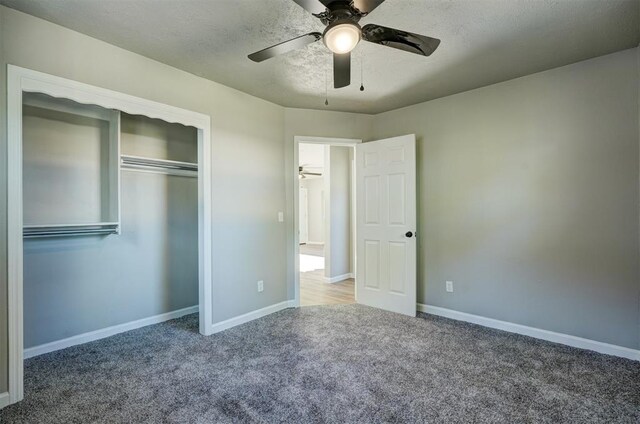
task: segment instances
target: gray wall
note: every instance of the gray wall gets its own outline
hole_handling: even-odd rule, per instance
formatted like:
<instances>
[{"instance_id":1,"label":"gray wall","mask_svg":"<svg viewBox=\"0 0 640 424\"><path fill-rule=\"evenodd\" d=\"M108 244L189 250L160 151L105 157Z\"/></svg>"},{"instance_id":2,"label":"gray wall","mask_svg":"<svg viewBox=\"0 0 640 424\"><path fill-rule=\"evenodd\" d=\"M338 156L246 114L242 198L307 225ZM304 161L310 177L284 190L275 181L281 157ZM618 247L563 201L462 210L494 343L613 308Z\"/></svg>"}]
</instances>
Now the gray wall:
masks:
<instances>
[{"instance_id":1,"label":"gray wall","mask_svg":"<svg viewBox=\"0 0 640 424\"><path fill-rule=\"evenodd\" d=\"M633 348L640 348L639 197L638 49L633 49L379 115L374 120L373 132L376 139L414 132L418 139L419 276L418 302ZM445 293L445 280L453 280L455 293Z\"/></svg>"},{"instance_id":2,"label":"gray wall","mask_svg":"<svg viewBox=\"0 0 640 424\"><path fill-rule=\"evenodd\" d=\"M91 223L111 221L114 217L108 217L109 203L108 165L109 161L109 121L33 107L24 105L23 110L23 216L25 225L48 224Z\"/></svg>"},{"instance_id":3,"label":"gray wall","mask_svg":"<svg viewBox=\"0 0 640 424\"><path fill-rule=\"evenodd\" d=\"M191 306L198 305L197 204L197 179L127 171L122 171L122 234L105 237L89 237L62 239L33 239L24 241L24 336L25 348Z\"/></svg>"},{"instance_id":4,"label":"gray wall","mask_svg":"<svg viewBox=\"0 0 640 424\"><path fill-rule=\"evenodd\" d=\"M158 119L152 119L145 116L133 115L122 113L121 127L122 138L121 143L121 155L143 156L185 162L197 162L197 142L194 148L194 139L197 139L197 130L192 127L169 123Z\"/></svg>"},{"instance_id":5,"label":"gray wall","mask_svg":"<svg viewBox=\"0 0 640 424\"><path fill-rule=\"evenodd\" d=\"M325 208L329 224L325 230L327 241L325 251L325 277L331 278L346 274L351 272L351 176L350 147L336 146L327 146L328 160L325 160L325 185L326 189Z\"/></svg>"}]
</instances>

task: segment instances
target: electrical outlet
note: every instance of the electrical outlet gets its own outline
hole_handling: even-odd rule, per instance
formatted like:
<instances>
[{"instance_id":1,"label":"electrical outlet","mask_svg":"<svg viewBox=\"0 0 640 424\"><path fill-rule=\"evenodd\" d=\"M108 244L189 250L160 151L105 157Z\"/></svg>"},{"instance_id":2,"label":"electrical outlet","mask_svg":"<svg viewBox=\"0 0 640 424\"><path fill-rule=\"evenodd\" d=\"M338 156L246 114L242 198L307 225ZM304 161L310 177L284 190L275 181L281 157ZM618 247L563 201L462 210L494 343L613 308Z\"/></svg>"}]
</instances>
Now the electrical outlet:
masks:
<instances>
[{"instance_id":1,"label":"electrical outlet","mask_svg":"<svg viewBox=\"0 0 640 424\"><path fill-rule=\"evenodd\" d=\"M263 280L261 280L257 282L257 288L258 292L263 292L264 288L264 285Z\"/></svg>"},{"instance_id":2,"label":"electrical outlet","mask_svg":"<svg viewBox=\"0 0 640 424\"><path fill-rule=\"evenodd\" d=\"M451 281L446 281L446 291L449 292L453 292L453 282Z\"/></svg>"},{"instance_id":3,"label":"electrical outlet","mask_svg":"<svg viewBox=\"0 0 640 424\"><path fill-rule=\"evenodd\" d=\"M284 213L282 212L278 212L278 221L280 222L284 222Z\"/></svg>"}]
</instances>

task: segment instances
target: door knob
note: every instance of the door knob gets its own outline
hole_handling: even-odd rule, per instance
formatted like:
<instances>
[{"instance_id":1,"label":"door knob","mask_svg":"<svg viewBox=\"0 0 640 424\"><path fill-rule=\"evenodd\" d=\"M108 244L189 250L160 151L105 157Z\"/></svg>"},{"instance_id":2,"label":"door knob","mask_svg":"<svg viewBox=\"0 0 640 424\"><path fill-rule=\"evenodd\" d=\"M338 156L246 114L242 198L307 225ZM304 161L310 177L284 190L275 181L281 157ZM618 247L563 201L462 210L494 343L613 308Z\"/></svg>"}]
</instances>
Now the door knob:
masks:
<instances>
[{"instance_id":1,"label":"door knob","mask_svg":"<svg viewBox=\"0 0 640 424\"><path fill-rule=\"evenodd\" d=\"M413 233L410 231L409 231L405 233L405 237L409 238L413 237Z\"/></svg>"}]
</instances>

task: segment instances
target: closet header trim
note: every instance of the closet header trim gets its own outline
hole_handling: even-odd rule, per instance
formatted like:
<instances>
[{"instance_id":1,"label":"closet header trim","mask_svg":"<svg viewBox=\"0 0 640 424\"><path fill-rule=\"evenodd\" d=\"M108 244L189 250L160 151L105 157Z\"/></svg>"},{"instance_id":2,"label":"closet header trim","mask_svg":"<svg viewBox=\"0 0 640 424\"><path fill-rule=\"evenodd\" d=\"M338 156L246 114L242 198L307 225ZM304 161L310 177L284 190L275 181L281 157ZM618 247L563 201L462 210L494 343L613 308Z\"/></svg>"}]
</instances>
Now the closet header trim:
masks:
<instances>
[{"instance_id":1,"label":"closet header trim","mask_svg":"<svg viewBox=\"0 0 640 424\"><path fill-rule=\"evenodd\" d=\"M209 116L195 112L187 112L183 109L151 101L140 102L140 98L121 93L62 78L54 84L47 81L52 76L36 71L19 68L22 75L21 85L23 91L28 92L42 93L54 97L66 98L82 104L95 105L124 112L135 115L142 115L172 123L176 123L196 127L202 129L210 129L210 120Z\"/></svg>"}]
</instances>

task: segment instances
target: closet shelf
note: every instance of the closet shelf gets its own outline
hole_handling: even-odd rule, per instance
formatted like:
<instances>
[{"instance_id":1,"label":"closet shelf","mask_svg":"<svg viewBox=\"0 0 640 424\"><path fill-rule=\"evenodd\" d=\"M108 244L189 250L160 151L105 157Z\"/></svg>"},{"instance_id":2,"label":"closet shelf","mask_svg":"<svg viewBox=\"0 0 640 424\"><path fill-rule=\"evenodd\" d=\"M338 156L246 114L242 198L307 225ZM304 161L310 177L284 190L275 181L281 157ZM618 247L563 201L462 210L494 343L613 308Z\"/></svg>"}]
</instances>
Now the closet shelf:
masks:
<instances>
[{"instance_id":1,"label":"closet shelf","mask_svg":"<svg viewBox=\"0 0 640 424\"><path fill-rule=\"evenodd\" d=\"M103 223L81 224L67 224L45 225L25 225L23 228L23 238L61 237L117 234L119 231L119 223L115 222L101 222Z\"/></svg>"},{"instance_id":2,"label":"closet shelf","mask_svg":"<svg viewBox=\"0 0 640 424\"><path fill-rule=\"evenodd\" d=\"M197 177L198 169L198 164L196 163L159 159L127 155L121 155L121 168L123 169L136 170L150 172L157 172L166 174L193 177Z\"/></svg>"}]
</instances>

